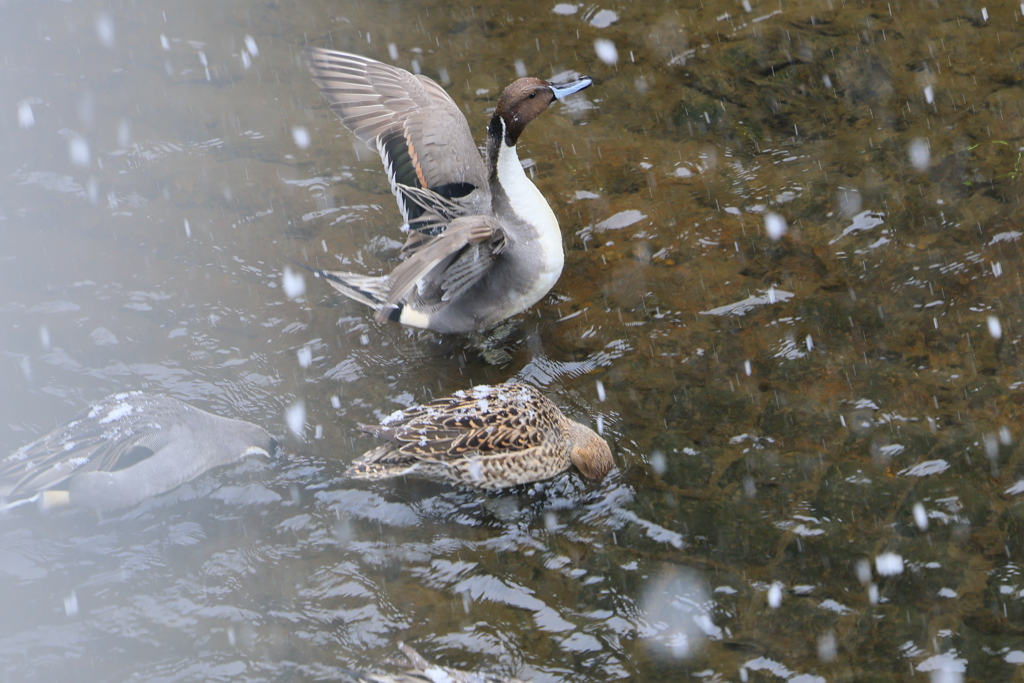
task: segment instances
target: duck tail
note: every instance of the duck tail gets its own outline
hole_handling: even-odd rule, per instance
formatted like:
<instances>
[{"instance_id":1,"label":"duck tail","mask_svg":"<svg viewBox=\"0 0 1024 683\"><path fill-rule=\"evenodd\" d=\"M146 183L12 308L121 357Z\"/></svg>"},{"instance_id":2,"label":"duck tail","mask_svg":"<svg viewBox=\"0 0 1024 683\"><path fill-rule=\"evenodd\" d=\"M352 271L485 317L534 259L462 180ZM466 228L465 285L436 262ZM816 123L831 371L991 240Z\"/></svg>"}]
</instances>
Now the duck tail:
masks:
<instances>
[{"instance_id":1,"label":"duck tail","mask_svg":"<svg viewBox=\"0 0 1024 683\"><path fill-rule=\"evenodd\" d=\"M417 464L402 466L397 466L390 464L362 462L353 462L346 470L343 475L349 478L368 481L376 481L404 476L415 472L418 468Z\"/></svg>"},{"instance_id":2,"label":"duck tail","mask_svg":"<svg viewBox=\"0 0 1024 683\"><path fill-rule=\"evenodd\" d=\"M318 269L298 261L292 261L297 265L311 272L316 277L326 279L330 285L340 293L377 311L384 311L384 319L388 318L395 307L387 303L388 292L390 287L390 278L386 276L368 276L347 272Z\"/></svg>"},{"instance_id":3,"label":"duck tail","mask_svg":"<svg viewBox=\"0 0 1024 683\"><path fill-rule=\"evenodd\" d=\"M354 479L374 481L401 476L414 472L418 467L418 463L405 461L399 462L389 461L387 457L395 454L394 444L383 444L368 451L351 463L344 473L345 477Z\"/></svg>"},{"instance_id":4,"label":"duck tail","mask_svg":"<svg viewBox=\"0 0 1024 683\"><path fill-rule=\"evenodd\" d=\"M398 476L403 472L391 466L378 463L354 463L346 469L344 475L349 478L361 480L374 481L386 479Z\"/></svg>"},{"instance_id":5,"label":"duck tail","mask_svg":"<svg viewBox=\"0 0 1024 683\"><path fill-rule=\"evenodd\" d=\"M325 278L332 287L342 294L374 309L379 309L385 305L389 279L385 276L375 277L337 271L317 271L315 275Z\"/></svg>"}]
</instances>

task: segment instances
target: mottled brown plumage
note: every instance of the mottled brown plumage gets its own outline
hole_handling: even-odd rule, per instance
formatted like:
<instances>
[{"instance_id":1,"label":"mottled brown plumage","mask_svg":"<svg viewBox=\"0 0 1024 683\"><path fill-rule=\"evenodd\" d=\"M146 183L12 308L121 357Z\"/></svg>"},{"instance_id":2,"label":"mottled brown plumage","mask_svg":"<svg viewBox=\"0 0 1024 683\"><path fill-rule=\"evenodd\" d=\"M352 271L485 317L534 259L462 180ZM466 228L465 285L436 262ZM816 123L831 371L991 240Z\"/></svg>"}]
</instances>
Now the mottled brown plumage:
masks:
<instances>
[{"instance_id":1,"label":"mottled brown plumage","mask_svg":"<svg viewBox=\"0 0 1024 683\"><path fill-rule=\"evenodd\" d=\"M535 388L525 384L513 383L494 386L480 386L392 414L379 425L361 425L362 430L387 439L386 443L366 453L351 464L346 474L357 479L380 479L414 473L428 478L451 481L486 490L492 490L551 478L575 465L588 479L601 480L614 465L608 444L589 428L566 418L556 406Z\"/></svg>"}]
</instances>

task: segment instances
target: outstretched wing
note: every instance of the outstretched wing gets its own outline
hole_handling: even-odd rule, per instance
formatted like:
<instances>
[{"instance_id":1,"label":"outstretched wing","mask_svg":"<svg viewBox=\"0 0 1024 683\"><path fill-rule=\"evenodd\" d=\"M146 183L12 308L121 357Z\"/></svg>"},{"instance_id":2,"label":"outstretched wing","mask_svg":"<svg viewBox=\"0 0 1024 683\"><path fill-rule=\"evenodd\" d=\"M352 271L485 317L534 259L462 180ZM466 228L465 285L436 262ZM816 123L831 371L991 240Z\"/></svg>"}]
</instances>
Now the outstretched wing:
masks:
<instances>
[{"instance_id":1,"label":"outstretched wing","mask_svg":"<svg viewBox=\"0 0 1024 683\"><path fill-rule=\"evenodd\" d=\"M490 193L486 170L464 116L447 93L431 79L362 56L314 47L307 47L302 55L322 93L346 127L381 155L400 209L407 222L416 227L416 220L428 211L423 205L401 191L399 186L427 189L443 199L454 200L459 206L490 204Z\"/></svg>"}]
</instances>

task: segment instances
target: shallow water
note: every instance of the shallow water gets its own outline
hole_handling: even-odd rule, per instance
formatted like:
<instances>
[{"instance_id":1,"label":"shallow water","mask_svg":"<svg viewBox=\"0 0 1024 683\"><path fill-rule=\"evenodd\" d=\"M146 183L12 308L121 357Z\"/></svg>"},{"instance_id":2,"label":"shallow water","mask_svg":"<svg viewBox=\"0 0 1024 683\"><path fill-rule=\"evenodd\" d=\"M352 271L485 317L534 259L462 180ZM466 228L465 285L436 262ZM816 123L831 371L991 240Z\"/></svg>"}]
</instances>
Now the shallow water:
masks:
<instances>
[{"instance_id":1,"label":"shallow water","mask_svg":"<svg viewBox=\"0 0 1024 683\"><path fill-rule=\"evenodd\" d=\"M1020 8L1014 4L824 2L559 5L530 10L497 3L179 3L161 6L80 2L0 4L0 328L2 336L0 452L12 451L111 392L135 388L170 394L213 412L259 423L281 438L285 455L216 471L141 507L113 515L19 510L0 518L0 664L5 680L326 680L352 667L394 671L395 641L410 641L429 659L541 681L610 680L790 681L1020 679L1024 652L1020 416L1022 113ZM305 295L289 300L281 284L290 259L377 273L397 256L399 218L379 161L334 121L297 58L305 43L354 51L444 80L478 137L517 59L529 74L590 73L596 86L530 124L519 149L563 226L567 268L550 296L520 319L508 366L489 366L463 341L374 323L368 313L307 276ZM421 482L354 484L338 480L346 464L372 445L355 427L413 402L513 376L539 385L572 417L604 429L618 467L599 487L571 475L501 496ZM289 432L285 413L300 402L307 416L301 439Z\"/></svg>"}]
</instances>

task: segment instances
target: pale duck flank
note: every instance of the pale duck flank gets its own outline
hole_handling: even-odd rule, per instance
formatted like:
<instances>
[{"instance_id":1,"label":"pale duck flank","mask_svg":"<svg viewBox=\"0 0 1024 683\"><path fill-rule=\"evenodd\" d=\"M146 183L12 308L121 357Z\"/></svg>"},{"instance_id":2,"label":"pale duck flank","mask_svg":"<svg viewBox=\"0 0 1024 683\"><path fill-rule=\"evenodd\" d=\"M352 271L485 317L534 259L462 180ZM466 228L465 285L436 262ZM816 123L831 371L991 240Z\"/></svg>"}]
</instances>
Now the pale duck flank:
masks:
<instances>
[{"instance_id":1,"label":"pale duck flank","mask_svg":"<svg viewBox=\"0 0 1024 683\"><path fill-rule=\"evenodd\" d=\"M400 324L423 329L429 329L430 319L429 315L414 309L410 304L402 307L399 319Z\"/></svg>"}]
</instances>

